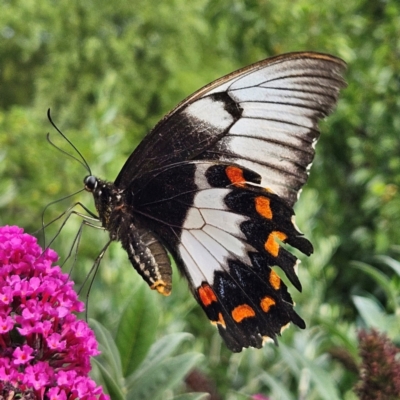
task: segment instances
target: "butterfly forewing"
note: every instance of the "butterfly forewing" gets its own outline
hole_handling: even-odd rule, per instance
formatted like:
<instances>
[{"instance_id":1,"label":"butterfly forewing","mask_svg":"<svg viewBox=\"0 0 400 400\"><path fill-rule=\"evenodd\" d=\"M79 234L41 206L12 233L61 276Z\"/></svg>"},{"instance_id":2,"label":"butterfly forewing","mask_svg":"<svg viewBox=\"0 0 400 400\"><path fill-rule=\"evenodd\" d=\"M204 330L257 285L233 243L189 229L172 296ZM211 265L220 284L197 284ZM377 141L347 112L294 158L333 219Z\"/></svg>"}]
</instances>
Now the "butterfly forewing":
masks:
<instances>
[{"instance_id":1,"label":"butterfly forewing","mask_svg":"<svg viewBox=\"0 0 400 400\"><path fill-rule=\"evenodd\" d=\"M340 89L345 86L342 76L345 66L344 61L328 55L313 53L293 53L262 61L226 76L204 87L184 101L161 121L146 137L129 158L115 182L116 186L126 186L134 178L165 165L190 159L211 159L236 163L257 171L262 177L262 185L269 187L282 197L292 206L297 199L297 193L307 179L308 168L313 158L315 142L319 135L318 120L328 114L335 106ZM252 156L252 150L258 148L263 158L258 155ZM258 139L252 147L251 143L252 138Z\"/></svg>"},{"instance_id":2,"label":"butterfly forewing","mask_svg":"<svg viewBox=\"0 0 400 400\"><path fill-rule=\"evenodd\" d=\"M169 294L171 287L171 267L161 247L161 242L174 257L181 272L187 279L193 294L232 351L240 351L244 347L261 347L266 338L275 339L290 321L304 329L305 324L293 309L293 302L285 284L272 267L278 266L294 286L301 291L301 285L296 272L298 260L283 244L289 244L307 255L312 254L312 245L293 225L293 208L301 188L307 180L308 170L314 156L314 147L319 135L318 120L331 112L337 101L339 90L345 86L342 76L345 66L344 62L332 56L315 53L292 53L262 61L226 76L204 87L182 102L151 131L128 159L113 185L98 181L97 186L88 188L93 193L103 226L108 229L113 240L120 240L134 266L150 286L164 294Z\"/></svg>"}]
</instances>

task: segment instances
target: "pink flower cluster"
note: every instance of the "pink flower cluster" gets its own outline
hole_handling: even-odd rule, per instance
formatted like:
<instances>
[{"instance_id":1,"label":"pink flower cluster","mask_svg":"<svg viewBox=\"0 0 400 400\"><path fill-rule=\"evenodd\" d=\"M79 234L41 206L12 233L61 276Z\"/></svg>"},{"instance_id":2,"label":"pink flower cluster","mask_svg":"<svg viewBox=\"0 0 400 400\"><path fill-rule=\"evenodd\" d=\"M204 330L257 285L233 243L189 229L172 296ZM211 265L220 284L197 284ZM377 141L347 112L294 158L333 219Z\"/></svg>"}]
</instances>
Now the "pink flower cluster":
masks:
<instances>
[{"instance_id":1,"label":"pink flower cluster","mask_svg":"<svg viewBox=\"0 0 400 400\"><path fill-rule=\"evenodd\" d=\"M47 249L43 254L35 238L23 232L22 228L5 226L0 228L0 398L21 398L55 400L105 400L109 398L87 375L91 369L89 357L99 354L96 341L93 333L85 322L77 319L73 312L81 312L84 308L83 303L79 301L67 274L63 274L58 266L51 265L59 258L54 251Z\"/></svg>"}]
</instances>

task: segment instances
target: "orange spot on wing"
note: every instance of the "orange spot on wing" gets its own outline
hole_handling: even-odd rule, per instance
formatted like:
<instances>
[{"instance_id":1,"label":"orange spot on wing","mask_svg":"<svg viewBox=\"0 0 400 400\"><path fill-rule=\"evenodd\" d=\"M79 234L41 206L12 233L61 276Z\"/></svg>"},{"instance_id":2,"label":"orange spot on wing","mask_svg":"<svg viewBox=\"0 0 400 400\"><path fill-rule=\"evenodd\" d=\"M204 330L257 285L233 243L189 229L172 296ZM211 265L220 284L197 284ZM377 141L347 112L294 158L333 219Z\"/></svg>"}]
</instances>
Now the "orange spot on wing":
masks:
<instances>
[{"instance_id":1,"label":"orange spot on wing","mask_svg":"<svg viewBox=\"0 0 400 400\"><path fill-rule=\"evenodd\" d=\"M277 257L279 252L279 244L274 240L277 239L284 241L287 237L288 236L284 233L279 231L272 231L268 237L267 241L265 242L264 247L269 253L275 257Z\"/></svg>"},{"instance_id":2,"label":"orange spot on wing","mask_svg":"<svg viewBox=\"0 0 400 400\"><path fill-rule=\"evenodd\" d=\"M267 198L262 196L259 196L255 198L255 203L256 211L262 216L268 219L272 219L272 211L270 207L270 199Z\"/></svg>"},{"instance_id":3,"label":"orange spot on wing","mask_svg":"<svg viewBox=\"0 0 400 400\"><path fill-rule=\"evenodd\" d=\"M261 300L260 305L263 311L267 313L268 312L269 312L271 306L275 305L276 303L274 299L270 297L266 296Z\"/></svg>"},{"instance_id":4,"label":"orange spot on wing","mask_svg":"<svg viewBox=\"0 0 400 400\"><path fill-rule=\"evenodd\" d=\"M236 185L238 186L242 186L246 181L244 177L243 176L243 170L240 168L233 166L228 166L226 169L226 174L231 183Z\"/></svg>"},{"instance_id":5,"label":"orange spot on wing","mask_svg":"<svg viewBox=\"0 0 400 400\"><path fill-rule=\"evenodd\" d=\"M241 322L243 319L255 316L255 312L253 308L246 304L243 304L233 309L232 314L232 316L235 322Z\"/></svg>"},{"instance_id":6,"label":"orange spot on wing","mask_svg":"<svg viewBox=\"0 0 400 400\"><path fill-rule=\"evenodd\" d=\"M201 301L203 305L207 307L208 306L212 303L217 301L216 295L209 285L204 284L198 289L198 293Z\"/></svg>"},{"instance_id":7,"label":"orange spot on wing","mask_svg":"<svg viewBox=\"0 0 400 400\"><path fill-rule=\"evenodd\" d=\"M269 277L269 281L272 286L275 290L278 290L280 288L281 280L277 273L274 271L272 269Z\"/></svg>"}]
</instances>

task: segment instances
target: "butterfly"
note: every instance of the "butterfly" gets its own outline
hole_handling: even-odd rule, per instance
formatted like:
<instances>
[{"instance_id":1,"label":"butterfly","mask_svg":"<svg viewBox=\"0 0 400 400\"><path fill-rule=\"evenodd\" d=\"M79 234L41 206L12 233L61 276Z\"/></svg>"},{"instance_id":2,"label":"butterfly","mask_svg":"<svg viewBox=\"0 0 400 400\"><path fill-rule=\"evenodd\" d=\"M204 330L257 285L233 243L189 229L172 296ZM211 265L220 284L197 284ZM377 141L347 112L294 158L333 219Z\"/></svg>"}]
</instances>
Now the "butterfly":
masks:
<instances>
[{"instance_id":1,"label":"butterfly","mask_svg":"<svg viewBox=\"0 0 400 400\"><path fill-rule=\"evenodd\" d=\"M120 241L133 266L149 286L164 295L169 295L172 287L172 269L168 252L172 255L180 271L187 280L192 293L231 351L238 352L247 347L261 348L266 339L275 340L290 322L305 329L305 321L294 311L292 299L285 284L273 267L280 267L290 282L301 292L301 284L296 272L298 260L283 244L289 245L309 256L313 251L312 244L295 228L293 207L306 180L314 155L314 147L319 135L318 120L328 115L336 104L339 92L346 85L342 77L346 64L341 60L330 55L310 52L286 54L261 61L225 76L207 85L184 100L152 129L130 156L113 183L104 181L92 175L84 178L85 189L92 193L101 224L109 232L111 241Z\"/></svg>"}]
</instances>

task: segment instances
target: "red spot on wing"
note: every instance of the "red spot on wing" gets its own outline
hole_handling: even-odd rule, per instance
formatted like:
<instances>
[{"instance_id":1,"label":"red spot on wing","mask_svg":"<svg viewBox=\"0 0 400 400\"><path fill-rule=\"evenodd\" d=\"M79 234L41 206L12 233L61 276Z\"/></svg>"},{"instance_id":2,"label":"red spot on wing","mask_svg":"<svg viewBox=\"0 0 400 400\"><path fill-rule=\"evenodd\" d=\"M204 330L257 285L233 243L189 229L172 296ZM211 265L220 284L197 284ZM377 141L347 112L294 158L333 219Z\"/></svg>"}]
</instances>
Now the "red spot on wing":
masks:
<instances>
[{"instance_id":1,"label":"red spot on wing","mask_svg":"<svg viewBox=\"0 0 400 400\"><path fill-rule=\"evenodd\" d=\"M198 290L198 294L201 302L204 306L208 306L214 302L217 302L217 298L214 292L210 286L206 284L203 284Z\"/></svg>"},{"instance_id":2,"label":"red spot on wing","mask_svg":"<svg viewBox=\"0 0 400 400\"><path fill-rule=\"evenodd\" d=\"M226 169L226 174L231 183L237 186L242 186L246 181L243 175L243 171L241 168L233 166L228 166Z\"/></svg>"}]
</instances>

